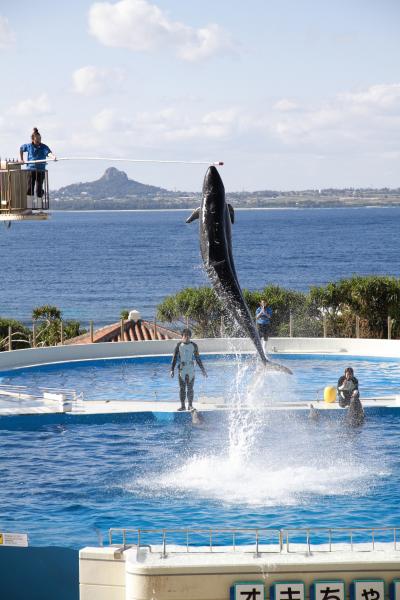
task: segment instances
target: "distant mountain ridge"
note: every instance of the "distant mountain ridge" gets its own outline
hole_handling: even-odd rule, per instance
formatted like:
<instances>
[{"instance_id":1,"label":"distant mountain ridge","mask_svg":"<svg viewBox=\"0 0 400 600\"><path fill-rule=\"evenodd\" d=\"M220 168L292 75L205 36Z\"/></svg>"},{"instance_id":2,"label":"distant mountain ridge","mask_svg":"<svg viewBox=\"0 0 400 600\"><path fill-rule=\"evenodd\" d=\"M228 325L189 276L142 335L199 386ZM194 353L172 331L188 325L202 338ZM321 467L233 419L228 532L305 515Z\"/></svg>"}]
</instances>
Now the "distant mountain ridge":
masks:
<instances>
[{"instance_id":1,"label":"distant mountain ridge","mask_svg":"<svg viewBox=\"0 0 400 600\"><path fill-rule=\"evenodd\" d=\"M172 191L129 179L126 173L110 166L99 179L91 182L71 184L51 193L51 207L56 210L132 210L197 208L201 201L201 193L197 192ZM283 208L290 207L297 208L359 206L400 206L400 188L393 189L387 188L376 189L370 188L346 188L338 189L331 188L327 189L313 189L298 191L287 191L263 190L251 192L227 192L227 199L234 207L247 208Z\"/></svg>"},{"instance_id":2,"label":"distant mountain ridge","mask_svg":"<svg viewBox=\"0 0 400 600\"><path fill-rule=\"evenodd\" d=\"M94 181L83 183L76 183L61 188L55 192L60 198L64 197L89 196L95 199L100 200L111 197L122 198L128 196L143 196L169 193L165 189L150 185L144 184L134 180L129 179L126 173L114 167L108 167L100 179Z\"/></svg>"}]
</instances>

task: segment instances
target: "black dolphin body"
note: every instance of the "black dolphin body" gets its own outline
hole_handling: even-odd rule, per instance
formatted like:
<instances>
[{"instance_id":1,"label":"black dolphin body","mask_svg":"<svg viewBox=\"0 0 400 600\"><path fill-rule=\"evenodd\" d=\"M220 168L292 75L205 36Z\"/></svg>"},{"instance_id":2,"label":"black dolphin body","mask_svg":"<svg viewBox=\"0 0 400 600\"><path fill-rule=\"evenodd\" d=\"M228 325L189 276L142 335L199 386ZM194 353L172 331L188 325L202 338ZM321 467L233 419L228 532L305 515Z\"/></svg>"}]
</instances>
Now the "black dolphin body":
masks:
<instances>
[{"instance_id":1,"label":"black dolphin body","mask_svg":"<svg viewBox=\"0 0 400 600\"><path fill-rule=\"evenodd\" d=\"M233 259L231 237L231 226L234 222L234 211L232 206L225 201L225 189L221 178L215 166L209 166L204 179L202 203L185 222L189 223L198 218L200 222L200 245L202 257L207 274L218 296L227 306L232 313L236 321L252 340L263 363L272 368L290 373L290 369L269 361L265 355L262 344L253 320L243 296L236 272Z\"/></svg>"},{"instance_id":2,"label":"black dolphin body","mask_svg":"<svg viewBox=\"0 0 400 600\"><path fill-rule=\"evenodd\" d=\"M358 396L351 398L350 404L347 410L346 421L349 426L354 428L362 426L365 420L365 414L359 397Z\"/></svg>"}]
</instances>

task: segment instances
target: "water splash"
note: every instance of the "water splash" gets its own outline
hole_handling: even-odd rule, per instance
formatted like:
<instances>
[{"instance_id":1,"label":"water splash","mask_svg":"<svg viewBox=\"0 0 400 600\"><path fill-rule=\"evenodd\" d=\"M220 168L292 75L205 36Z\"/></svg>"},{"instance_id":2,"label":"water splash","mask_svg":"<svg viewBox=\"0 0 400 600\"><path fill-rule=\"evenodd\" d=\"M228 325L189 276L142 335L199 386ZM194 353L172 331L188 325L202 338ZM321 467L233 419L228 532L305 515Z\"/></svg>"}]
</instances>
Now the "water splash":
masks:
<instances>
[{"instance_id":1,"label":"water splash","mask_svg":"<svg viewBox=\"0 0 400 600\"><path fill-rule=\"evenodd\" d=\"M167 494L177 497L182 495L218 501L228 504L237 504L259 506L296 505L305 504L311 496L329 497L333 495L358 495L373 487L376 480L387 475L382 470L382 457L377 460L370 457L366 460L357 448L357 439L346 431L336 422L309 423L306 412L301 415L285 411L265 410L273 408L277 401L294 401L292 379L283 373L272 371L259 366L254 360L237 357L235 374L226 393L228 404L228 419L218 426L211 424L209 431L197 433L202 446L191 456L171 467L171 463L159 473L140 479L141 488L151 493Z\"/></svg>"}]
</instances>

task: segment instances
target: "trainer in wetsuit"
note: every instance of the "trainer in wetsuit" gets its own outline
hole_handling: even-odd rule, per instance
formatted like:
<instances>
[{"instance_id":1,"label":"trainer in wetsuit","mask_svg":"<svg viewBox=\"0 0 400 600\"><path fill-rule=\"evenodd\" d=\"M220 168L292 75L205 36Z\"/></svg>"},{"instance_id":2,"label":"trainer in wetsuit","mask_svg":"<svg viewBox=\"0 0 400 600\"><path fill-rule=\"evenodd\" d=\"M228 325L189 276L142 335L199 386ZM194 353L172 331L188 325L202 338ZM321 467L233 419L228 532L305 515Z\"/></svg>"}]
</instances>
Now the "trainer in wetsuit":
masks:
<instances>
[{"instance_id":1,"label":"trainer in wetsuit","mask_svg":"<svg viewBox=\"0 0 400 600\"><path fill-rule=\"evenodd\" d=\"M181 407L177 410L182 411L186 410L185 400L187 394L188 406L188 410L193 409L194 385L195 375L194 362L195 360L206 378L207 374L199 355L197 344L190 340L191 332L188 328L182 331L182 340L177 345L175 349L171 366L171 377L174 377L174 370L178 361L178 367Z\"/></svg>"},{"instance_id":2,"label":"trainer in wetsuit","mask_svg":"<svg viewBox=\"0 0 400 600\"><path fill-rule=\"evenodd\" d=\"M339 405L343 408L349 406L353 398L354 399L359 399L358 379L354 376L354 372L352 367L347 367L343 375L339 378L337 386L337 394Z\"/></svg>"}]
</instances>

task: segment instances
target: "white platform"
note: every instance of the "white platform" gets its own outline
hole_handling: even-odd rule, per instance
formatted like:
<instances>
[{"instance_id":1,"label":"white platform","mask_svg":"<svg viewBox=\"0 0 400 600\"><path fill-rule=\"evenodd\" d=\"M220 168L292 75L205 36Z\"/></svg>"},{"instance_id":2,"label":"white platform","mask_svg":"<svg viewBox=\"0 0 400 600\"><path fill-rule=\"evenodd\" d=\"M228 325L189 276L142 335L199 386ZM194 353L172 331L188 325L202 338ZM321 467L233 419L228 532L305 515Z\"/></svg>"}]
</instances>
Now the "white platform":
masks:
<instances>
[{"instance_id":1,"label":"white platform","mask_svg":"<svg viewBox=\"0 0 400 600\"><path fill-rule=\"evenodd\" d=\"M176 413L180 405L176 400L168 402L108 400L82 401L76 404L68 414L75 415L92 415L149 413ZM32 403L28 400L0 401L0 416L46 414L55 414L65 412L58 409L57 404L49 402L45 403L39 401ZM285 402L253 407L242 407L241 410L274 411L309 411L312 404L316 410L327 411L344 411L337 403L326 403L321 401L307 402ZM194 407L200 412L231 411L232 407L221 398L204 398L194 402ZM390 396L362 399L363 408L389 408L400 409L400 396Z\"/></svg>"},{"instance_id":2,"label":"white platform","mask_svg":"<svg viewBox=\"0 0 400 600\"><path fill-rule=\"evenodd\" d=\"M197 552L185 552L185 547L176 548L177 552L170 552L163 558L161 547L153 546L149 549L141 548L139 554L135 548L125 550L116 547L96 548L83 548L80 552L80 600L228 600L230 587L236 582L260 581L265 585L268 597L269 586L276 582L301 580L307 588L315 581L344 581L347 587L355 579L367 580L384 579L386 586L398 577L400 551L393 550L393 545L384 544L378 549L367 551L362 547L354 547L352 552L338 544L329 551L322 547L309 553L303 548L293 548L292 552L269 552L264 548L257 557L253 548L239 548L233 553L230 548L221 548L215 552L199 548Z\"/></svg>"}]
</instances>

